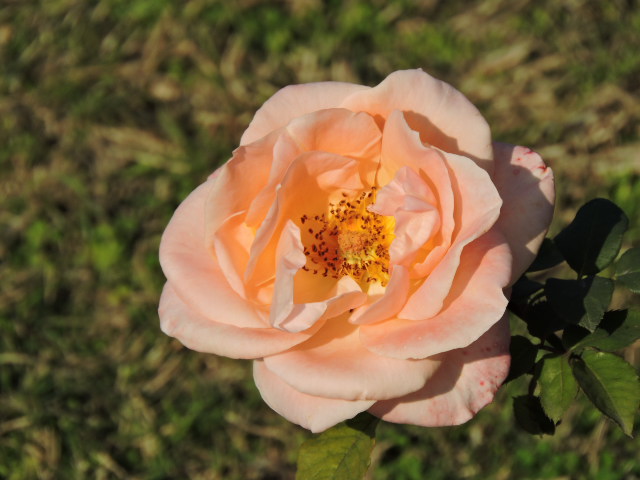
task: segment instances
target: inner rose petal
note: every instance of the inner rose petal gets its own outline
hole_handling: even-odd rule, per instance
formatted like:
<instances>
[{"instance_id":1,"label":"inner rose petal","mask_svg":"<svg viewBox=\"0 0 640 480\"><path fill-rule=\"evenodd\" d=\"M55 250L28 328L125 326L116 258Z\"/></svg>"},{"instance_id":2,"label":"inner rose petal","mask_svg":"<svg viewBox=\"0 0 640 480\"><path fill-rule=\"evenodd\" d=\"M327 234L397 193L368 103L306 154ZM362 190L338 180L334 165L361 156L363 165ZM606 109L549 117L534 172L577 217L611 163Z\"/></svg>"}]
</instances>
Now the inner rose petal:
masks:
<instances>
[{"instance_id":1,"label":"inner rose petal","mask_svg":"<svg viewBox=\"0 0 640 480\"><path fill-rule=\"evenodd\" d=\"M444 300L449 293L460 262L460 256L465 246L489 230L498 218L502 201L488 174L468 158L448 153L442 152L447 161L447 165L450 170L455 200L454 218L456 227L453 233L452 244L442 258L416 290L411 293L399 317L404 319L417 320L427 319L435 315L442 309Z\"/></svg>"},{"instance_id":2,"label":"inner rose petal","mask_svg":"<svg viewBox=\"0 0 640 480\"><path fill-rule=\"evenodd\" d=\"M395 265L389 282L382 295L373 295L369 292L368 299L369 303L355 310L349 319L349 323L360 325L371 324L391 318L399 312L404 305L406 300L409 288L409 273L407 268L401 265Z\"/></svg>"},{"instance_id":3,"label":"inner rose petal","mask_svg":"<svg viewBox=\"0 0 640 480\"><path fill-rule=\"evenodd\" d=\"M316 302L294 303L295 289L294 277L306 261L300 237L300 230L290 219L285 226L279 241L276 254L277 258L276 278L272 305L270 315L270 322L274 327L294 333L303 331L314 325L321 317L330 318L353 308L360 306L365 300L365 296L354 282L340 285L332 291L330 295L321 301Z\"/></svg>"},{"instance_id":4,"label":"inner rose petal","mask_svg":"<svg viewBox=\"0 0 640 480\"><path fill-rule=\"evenodd\" d=\"M274 268L276 264L276 250L279 234L288 220L300 218L307 211L319 211L325 208L331 193L342 190L353 191L362 189L358 168L358 161L323 152L309 152L302 155L292 163L281 183L276 190L276 197L265 219L257 230L255 239L251 247L249 260L245 274L245 283L252 285L260 285L273 279L275 274Z\"/></svg>"},{"instance_id":5,"label":"inner rose petal","mask_svg":"<svg viewBox=\"0 0 640 480\"><path fill-rule=\"evenodd\" d=\"M411 167L429 187L436 200L428 202L437 207L440 218L440 226L436 234L416 255L411 268L411 278L424 278L429 274L442 258L450 246L455 225L454 220L454 202L453 187L449 170L446 165L444 156L435 149L423 144L418 133L410 128L403 113L396 110L391 113L384 126L382 145L382 158L379 179L383 184L391 182L398 171L404 167Z\"/></svg>"},{"instance_id":6,"label":"inner rose petal","mask_svg":"<svg viewBox=\"0 0 640 480\"><path fill-rule=\"evenodd\" d=\"M380 154L380 143L381 133L372 117L365 113L356 113L343 109L329 109L311 113L295 119L279 131L277 139L273 145L273 157L268 182L252 202L247 215L247 224L258 227L274 200L277 185L281 183L288 169L296 158L306 152L317 151L337 154L349 158L356 158L360 160L359 168L362 179L372 181L375 173L376 161Z\"/></svg>"},{"instance_id":7,"label":"inner rose petal","mask_svg":"<svg viewBox=\"0 0 640 480\"><path fill-rule=\"evenodd\" d=\"M242 214L238 213L228 218L221 226L213 237L213 245L217 260L222 272L233 290L242 298L247 298L247 296L241 273L246 267L249 257L249 250L254 237L253 230L244 223Z\"/></svg>"},{"instance_id":8,"label":"inner rose petal","mask_svg":"<svg viewBox=\"0 0 640 480\"><path fill-rule=\"evenodd\" d=\"M391 182L382 188L375 203L369 207L369 211L384 215L393 216L395 220L395 238L390 248L390 260L393 265L401 264L410 266L420 249L439 231L441 222L439 212L436 206L437 200L426 182L412 169L408 167L402 167Z\"/></svg>"}]
</instances>

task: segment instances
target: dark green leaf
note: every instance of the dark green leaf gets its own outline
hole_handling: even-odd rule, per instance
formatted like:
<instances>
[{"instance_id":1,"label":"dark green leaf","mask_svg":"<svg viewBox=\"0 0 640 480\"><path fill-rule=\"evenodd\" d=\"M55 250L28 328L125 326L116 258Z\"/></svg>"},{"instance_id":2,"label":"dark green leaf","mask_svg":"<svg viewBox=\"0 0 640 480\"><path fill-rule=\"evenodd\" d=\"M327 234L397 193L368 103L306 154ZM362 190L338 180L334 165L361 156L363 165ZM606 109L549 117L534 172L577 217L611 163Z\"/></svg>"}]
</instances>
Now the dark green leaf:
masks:
<instances>
[{"instance_id":1,"label":"dark green leaf","mask_svg":"<svg viewBox=\"0 0 640 480\"><path fill-rule=\"evenodd\" d=\"M531 335L542 339L546 338L549 334L564 328L566 325L565 321L552 309L547 300L537 300L523 307L517 314L526 322L528 330Z\"/></svg>"},{"instance_id":2,"label":"dark green leaf","mask_svg":"<svg viewBox=\"0 0 640 480\"><path fill-rule=\"evenodd\" d=\"M612 352L622 349L630 345L640 338L640 312L633 310L618 310L606 312L603 319L597 329L591 334L585 330L587 334L577 338L572 345L572 349L575 350L586 347L594 347L600 350Z\"/></svg>"},{"instance_id":3,"label":"dark green leaf","mask_svg":"<svg viewBox=\"0 0 640 480\"><path fill-rule=\"evenodd\" d=\"M553 278L547 279L545 286L545 293L552 308L564 319L570 323L579 325L593 332L598 325L610 303L614 288L613 282L609 279L601 277L588 277L580 280L564 280Z\"/></svg>"},{"instance_id":4,"label":"dark green leaf","mask_svg":"<svg viewBox=\"0 0 640 480\"><path fill-rule=\"evenodd\" d=\"M574 349L577 344L583 340L583 339L591 334L591 332L585 328L581 327L577 325L568 325L564 330L562 336L562 343L566 349Z\"/></svg>"},{"instance_id":5,"label":"dark green leaf","mask_svg":"<svg viewBox=\"0 0 640 480\"><path fill-rule=\"evenodd\" d=\"M525 395L514 398L514 414L517 424L526 431L532 434L553 434L555 431L555 426L552 420L547 417L543 409L539 398L531 395Z\"/></svg>"},{"instance_id":6,"label":"dark green leaf","mask_svg":"<svg viewBox=\"0 0 640 480\"><path fill-rule=\"evenodd\" d=\"M563 257L551 238L545 238L535 259L527 271L530 272L534 272L551 268L565 261Z\"/></svg>"},{"instance_id":7,"label":"dark green leaf","mask_svg":"<svg viewBox=\"0 0 640 480\"><path fill-rule=\"evenodd\" d=\"M571 364L574 374L580 386L592 403L607 416L619 424L625 434L631 436L633 428L634 418L640 403L640 384L634 368L621 358L613 354L589 350L585 350L582 355L573 358Z\"/></svg>"},{"instance_id":8,"label":"dark green leaf","mask_svg":"<svg viewBox=\"0 0 640 480\"><path fill-rule=\"evenodd\" d=\"M375 443L375 429L379 420L368 413L362 413L353 419L335 426L319 435L304 442L299 451L296 479L301 480L355 480L363 478L369 466L371 452Z\"/></svg>"},{"instance_id":9,"label":"dark green leaf","mask_svg":"<svg viewBox=\"0 0 640 480\"><path fill-rule=\"evenodd\" d=\"M554 238L554 243L572 268L581 275L594 275L609 265L617 257L622 241L622 237L628 226L628 219L622 210L609 200L598 198L587 203L580 208L572 222Z\"/></svg>"},{"instance_id":10,"label":"dark green leaf","mask_svg":"<svg viewBox=\"0 0 640 480\"><path fill-rule=\"evenodd\" d=\"M616 280L628 288L635 293L640 293L640 248L633 248L628 250L621 256L616 265Z\"/></svg>"},{"instance_id":11,"label":"dark green leaf","mask_svg":"<svg viewBox=\"0 0 640 480\"><path fill-rule=\"evenodd\" d=\"M541 388L540 393L540 398L542 406L548 417L555 422L558 422L575 397L578 391L578 385L574 377L567 359L565 356L547 356L542 359L542 366L540 375L538 380Z\"/></svg>"},{"instance_id":12,"label":"dark green leaf","mask_svg":"<svg viewBox=\"0 0 640 480\"><path fill-rule=\"evenodd\" d=\"M529 373L533 368L538 350L537 346L524 336L516 335L517 336L512 336L510 346L511 362L509 374L506 380L507 382L519 377L524 374Z\"/></svg>"},{"instance_id":13,"label":"dark green leaf","mask_svg":"<svg viewBox=\"0 0 640 480\"><path fill-rule=\"evenodd\" d=\"M511 301L520 303L525 302L535 293L543 289L544 285L538 282L531 280L524 275L520 277L512 287L511 297Z\"/></svg>"}]
</instances>

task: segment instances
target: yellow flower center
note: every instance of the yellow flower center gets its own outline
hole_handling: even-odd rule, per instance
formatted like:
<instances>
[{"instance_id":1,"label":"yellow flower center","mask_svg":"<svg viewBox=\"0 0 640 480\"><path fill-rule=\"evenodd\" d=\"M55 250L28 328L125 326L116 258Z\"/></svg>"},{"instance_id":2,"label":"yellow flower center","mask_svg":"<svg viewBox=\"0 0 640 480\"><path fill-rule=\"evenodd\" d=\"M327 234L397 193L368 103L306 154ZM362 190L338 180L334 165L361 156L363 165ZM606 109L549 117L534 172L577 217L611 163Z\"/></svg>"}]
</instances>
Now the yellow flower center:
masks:
<instances>
[{"instance_id":1,"label":"yellow flower center","mask_svg":"<svg viewBox=\"0 0 640 480\"><path fill-rule=\"evenodd\" d=\"M389 280L389 248L394 237L395 219L368 211L367 207L375 202L376 187L372 187L371 191L364 192L354 199L343 193L343 199L336 203L329 203L328 212L313 216L304 215L299 219L302 225L304 252L307 257L307 263L302 269L326 277L330 276L337 279L348 274L365 288L371 282L378 282L385 287Z\"/></svg>"}]
</instances>

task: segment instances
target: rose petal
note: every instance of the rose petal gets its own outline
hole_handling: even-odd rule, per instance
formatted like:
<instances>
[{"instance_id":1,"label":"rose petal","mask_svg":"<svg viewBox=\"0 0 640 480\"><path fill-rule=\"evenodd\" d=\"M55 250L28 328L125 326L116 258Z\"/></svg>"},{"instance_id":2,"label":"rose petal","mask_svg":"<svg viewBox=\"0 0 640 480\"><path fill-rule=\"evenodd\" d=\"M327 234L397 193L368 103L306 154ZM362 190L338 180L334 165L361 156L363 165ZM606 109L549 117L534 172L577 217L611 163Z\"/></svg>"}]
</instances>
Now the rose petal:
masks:
<instances>
[{"instance_id":1,"label":"rose petal","mask_svg":"<svg viewBox=\"0 0 640 480\"><path fill-rule=\"evenodd\" d=\"M242 211L228 218L215 233L213 237L213 245L220 270L233 290L242 298L247 298L244 283L243 285L242 275L247 265L249 258L249 252L254 236L253 230L244 223Z\"/></svg>"},{"instance_id":2,"label":"rose petal","mask_svg":"<svg viewBox=\"0 0 640 480\"><path fill-rule=\"evenodd\" d=\"M292 222L288 220L281 235L276 254L276 281L270 314L270 322L274 327L289 331L299 331L304 330L313 324L326 311L326 303L311 303L302 305L303 309L298 309L294 315L290 315L294 309L294 276L306 262L306 257L303 252L303 246L300 240L300 229Z\"/></svg>"},{"instance_id":3,"label":"rose petal","mask_svg":"<svg viewBox=\"0 0 640 480\"><path fill-rule=\"evenodd\" d=\"M206 222L207 242L211 241L211 237L228 217L248 209L254 199L267 184L269 178L274 146L278 138L277 132L249 145L242 146L235 150L231 159L216 171L211 181L210 195L211 201L207 203L205 223Z\"/></svg>"},{"instance_id":4,"label":"rose petal","mask_svg":"<svg viewBox=\"0 0 640 480\"><path fill-rule=\"evenodd\" d=\"M166 334L176 338L186 347L196 351L210 353L235 358L254 359L286 350L293 346L310 338L321 324L319 323L308 331L301 333L290 333L271 328L248 328L217 322L210 319L190 308L177 294L171 284L167 282L163 290L160 301L159 312L161 329ZM227 309L227 303L220 302L217 307L217 311L223 311Z\"/></svg>"},{"instance_id":5,"label":"rose petal","mask_svg":"<svg viewBox=\"0 0 640 480\"><path fill-rule=\"evenodd\" d=\"M514 259L511 283L515 282L524 272L534 259L547 231L553 215L555 196L554 178L552 170L546 166L539 155L527 148L500 143L494 143L496 162L494 181L503 200L503 206L496 227L503 232L511 248Z\"/></svg>"},{"instance_id":6,"label":"rose petal","mask_svg":"<svg viewBox=\"0 0 640 480\"><path fill-rule=\"evenodd\" d=\"M409 287L409 273L407 268L401 265L396 265L393 270L388 284L383 295L369 305L366 305L356 310L349 319L350 323L362 325L374 323L394 317L401 309L405 303Z\"/></svg>"},{"instance_id":7,"label":"rose petal","mask_svg":"<svg viewBox=\"0 0 640 480\"><path fill-rule=\"evenodd\" d=\"M270 322L274 327L291 332L299 332L307 329L322 317L326 319L339 315L348 310L362 304L366 297L354 281L349 282L352 287L351 291L343 291L337 295L329 295L325 300L317 302L295 303L294 298L295 283L294 278L306 262L306 257L303 252L303 247L300 237L300 229L291 221L287 221L278 244L276 256L277 260L276 275L276 281L271 309ZM341 282L330 282L334 285Z\"/></svg>"},{"instance_id":8,"label":"rose petal","mask_svg":"<svg viewBox=\"0 0 640 480\"><path fill-rule=\"evenodd\" d=\"M299 147L301 151L321 151L333 153L352 158L369 159L379 156L380 150L379 144L382 134L373 118L365 112L354 112L341 108L332 108L311 113L292 120L284 129Z\"/></svg>"},{"instance_id":9,"label":"rose petal","mask_svg":"<svg viewBox=\"0 0 640 480\"><path fill-rule=\"evenodd\" d=\"M503 318L475 342L463 349L454 350L443 355L441 367L421 390L400 398L377 402L369 411L373 414L389 422L418 425L427 427L457 425L466 422L485 406L493 400L495 393L507 376L510 364L509 345L510 339L508 318L506 313Z\"/></svg>"},{"instance_id":10,"label":"rose petal","mask_svg":"<svg viewBox=\"0 0 640 480\"><path fill-rule=\"evenodd\" d=\"M268 181L255 197L251 203L246 214L246 221L248 225L254 228L258 228L267 214L275 199L277 188L290 165L303 152L293 139L283 131L278 134L273 149L273 156Z\"/></svg>"},{"instance_id":11,"label":"rose petal","mask_svg":"<svg viewBox=\"0 0 640 480\"><path fill-rule=\"evenodd\" d=\"M361 179L368 179L372 183L379 157L381 132L372 117L364 113L356 113L343 109L331 109L312 113L293 120L281 130L273 150L273 160L268 184L255 198L247 214L247 223L256 226L261 222L274 200L277 185L281 183L287 170L295 159L304 152L321 151L360 160Z\"/></svg>"},{"instance_id":12,"label":"rose petal","mask_svg":"<svg viewBox=\"0 0 640 480\"><path fill-rule=\"evenodd\" d=\"M368 409L375 402L371 400L352 401L307 395L296 390L287 384L269 370L263 361L257 360L254 364L254 380L263 399L273 410L287 419L315 433L321 432Z\"/></svg>"},{"instance_id":13,"label":"rose petal","mask_svg":"<svg viewBox=\"0 0 640 480\"><path fill-rule=\"evenodd\" d=\"M441 312L431 318L421 321L393 319L380 323L360 326L360 339L367 348L376 354L396 358L425 358L454 349L468 346L484 333L501 318L508 302L502 290L508 284L511 272L511 257L508 245L500 233L493 230L465 247L450 293Z\"/></svg>"},{"instance_id":14,"label":"rose petal","mask_svg":"<svg viewBox=\"0 0 640 480\"><path fill-rule=\"evenodd\" d=\"M499 217L502 200L487 173L467 158L442 152L450 169L455 201L454 217L456 226L453 235L452 244L443 257L420 286L411 295L398 317L413 320L420 320L432 317L440 311L450 290L460 263L460 254L465 246L488 231Z\"/></svg>"},{"instance_id":15,"label":"rose petal","mask_svg":"<svg viewBox=\"0 0 640 480\"><path fill-rule=\"evenodd\" d=\"M240 144L245 145L255 141L275 130L286 125L293 119L320 110L338 107L345 98L358 91L370 88L354 84L339 82L321 82L288 86L278 91L261 106L258 110L241 138Z\"/></svg>"},{"instance_id":16,"label":"rose petal","mask_svg":"<svg viewBox=\"0 0 640 480\"><path fill-rule=\"evenodd\" d=\"M324 152L308 152L297 158L291 165L282 181L274 202L267 216L256 232L256 237L250 252L250 258L245 275L245 281L259 284L272 278L274 274L276 244L279 238L275 233L282 229L288 219L298 219L304 214L326 211L329 201L329 193L344 190L358 190L362 188L359 173L359 163L355 160Z\"/></svg>"},{"instance_id":17,"label":"rose petal","mask_svg":"<svg viewBox=\"0 0 640 480\"><path fill-rule=\"evenodd\" d=\"M409 167L419 174L421 179L429 186L429 191L438 198L435 203L439 212L440 220L440 229L437 236L429 245L425 245L421 256L416 261L411 270L412 278L422 278L428 275L444 255L449 247L455 226L454 219L454 205L453 190L449 170L446 165L444 156L438 151L423 145L417 132L411 130L405 120L404 114L399 111L393 111L385 124L382 145L382 159L379 174L380 181L383 186L392 180L396 172L405 166Z\"/></svg>"},{"instance_id":18,"label":"rose petal","mask_svg":"<svg viewBox=\"0 0 640 480\"><path fill-rule=\"evenodd\" d=\"M383 215L395 217L394 237L389 252L391 265L403 264L409 267L420 249L437 233L441 225L439 212L434 205L437 201L427 184L414 170L405 166L398 170L393 180L382 188L377 195L375 204L369 206L370 211Z\"/></svg>"},{"instance_id":19,"label":"rose petal","mask_svg":"<svg viewBox=\"0 0 640 480\"><path fill-rule=\"evenodd\" d=\"M408 123L412 129L419 132L422 141L446 151L471 158L484 169L491 173L493 169L491 137L489 126L478 110L464 95L448 84L434 78L421 70L405 70L392 73L376 87L354 93L345 99L340 106L355 111L363 111L373 115L388 118L393 110L400 110L404 112Z\"/></svg>"},{"instance_id":20,"label":"rose petal","mask_svg":"<svg viewBox=\"0 0 640 480\"><path fill-rule=\"evenodd\" d=\"M382 399L392 398L420 389L437 368L438 362L432 359L420 360L399 360L376 355L365 349L359 341L358 327L348 323L345 316L329 320L309 341L286 352L269 356L264 359L266 366L283 380L297 390L308 394L349 400Z\"/></svg>"},{"instance_id":21,"label":"rose petal","mask_svg":"<svg viewBox=\"0 0 640 480\"><path fill-rule=\"evenodd\" d=\"M178 294L191 310L218 322L243 327L268 327L266 316L234 291L220 269L212 251L205 242L205 206L213 181L209 180L192 192L178 207L164 233L160 245L160 262L164 273Z\"/></svg>"}]
</instances>

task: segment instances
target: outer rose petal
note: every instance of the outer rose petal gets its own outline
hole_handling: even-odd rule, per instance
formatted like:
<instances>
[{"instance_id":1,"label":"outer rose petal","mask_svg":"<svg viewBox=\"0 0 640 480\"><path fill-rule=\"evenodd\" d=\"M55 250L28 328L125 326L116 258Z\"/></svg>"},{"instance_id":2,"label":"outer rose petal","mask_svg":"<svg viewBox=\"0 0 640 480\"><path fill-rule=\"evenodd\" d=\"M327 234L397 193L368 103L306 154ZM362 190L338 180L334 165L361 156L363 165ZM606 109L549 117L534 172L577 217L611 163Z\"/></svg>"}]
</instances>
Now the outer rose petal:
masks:
<instances>
[{"instance_id":1,"label":"outer rose petal","mask_svg":"<svg viewBox=\"0 0 640 480\"><path fill-rule=\"evenodd\" d=\"M192 350L236 358L252 359L278 353L306 340L314 334L317 328L313 328L301 333L290 333L271 328L244 328L218 322L209 319L189 308L176 293L168 281L164 287L160 302L159 311L161 329L165 334L175 337L184 345ZM217 310L225 310L226 304L220 303Z\"/></svg>"},{"instance_id":2,"label":"outer rose petal","mask_svg":"<svg viewBox=\"0 0 640 480\"><path fill-rule=\"evenodd\" d=\"M433 373L439 364L437 359L411 360L401 360L377 355L370 352L360 343L357 326L349 324L344 316L331 319L308 341L286 352L266 357L264 361L267 367L287 383L296 389L311 395L352 400L375 399L388 399L418 390Z\"/></svg>"},{"instance_id":3,"label":"outer rose petal","mask_svg":"<svg viewBox=\"0 0 640 480\"><path fill-rule=\"evenodd\" d=\"M320 110L338 107L345 98L358 91L369 89L370 87L340 82L321 82L288 86L280 90L267 100L257 112L241 138L240 145L246 145L289 123L293 119Z\"/></svg>"},{"instance_id":4,"label":"outer rose petal","mask_svg":"<svg viewBox=\"0 0 640 480\"><path fill-rule=\"evenodd\" d=\"M432 318L418 321L395 318L384 322L360 326L360 338L364 345L374 353L394 358L425 358L454 349L465 347L472 343L500 319L504 312L508 302L502 290L509 282L511 270L511 254L503 236L499 232L492 230L465 247L450 293L446 300L442 311Z\"/></svg>"},{"instance_id":5,"label":"outer rose petal","mask_svg":"<svg viewBox=\"0 0 640 480\"><path fill-rule=\"evenodd\" d=\"M254 379L257 387L265 402L276 412L291 421L315 433L323 431L344 420L350 419L359 413L368 409L376 401L368 400L352 401L312 396L299 392L284 382L267 368L263 361L254 361Z\"/></svg>"},{"instance_id":6,"label":"outer rose petal","mask_svg":"<svg viewBox=\"0 0 640 480\"><path fill-rule=\"evenodd\" d=\"M200 186L183 201L174 214L162 237L160 248L160 261L165 275L182 300L187 304L189 309L215 321L234 325L238 327L250 327L261 328L269 326L267 321L258 310L234 291L221 271L212 251L205 242L205 206L213 180L209 180Z\"/></svg>"},{"instance_id":7,"label":"outer rose petal","mask_svg":"<svg viewBox=\"0 0 640 480\"><path fill-rule=\"evenodd\" d=\"M479 410L492 401L495 393L507 375L510 363L509 348L510 339L508 318L506 313L502 319L474 343L463 349L454 350L445 354L440 368L421 390L397 399L377 402L369 411L373 414L389 422L419 425L427 427L457 425L465 422L472 418Z\"/></svg>"},{"instance_id":8,"label":"outer rose petal","mask_svg":"<svg viewBox=\"0 0 640 480\"><path fill-rule=\"evenodd\" d=\"M496 162L494 181L503 200L503 206L496 226L505 236L512 250L513 258L513 270L511 283L515 282L531 263L534 259L547 231L552 218L555 198L554 178L552 170L546 166L539 155L528 148L501 143L494 143L494 149Z\"/></svg>"},{"instance_id":9,"label":"outer rose petal","mask_svg":"<svg viewBox=\"0 0 640 480\"><path fill-rule=\"evenodd\" d=\"M209 195L214 201L208 204L205 221L207 234L212 235L226 219L235 214L248 209L255 196L261 191L268 182L269 178L274 146L278 138L278 132L277 132L249 145L239 147L233 152L233 157L210 177L212 184Z\"/></svg>"},{"instance_id":10,"label":"outer rose petal","mask_svg":"<svg viewBox=\"0 0 640 480\"><path fill-rule=\"evenodd\" d=\"M378 115L387 119L393 110L403 110L411 128L421 134L422 141L448 152L463 155L473 159L479 165L490 173L493 171L493 156L490 130L487 123L475 106L460 92L448 84L436 79L419 69L393 72L376 87L355 93L345 99L341 106L354 111L364 111L374 116Z\"/></svg>"}]
</instances>

